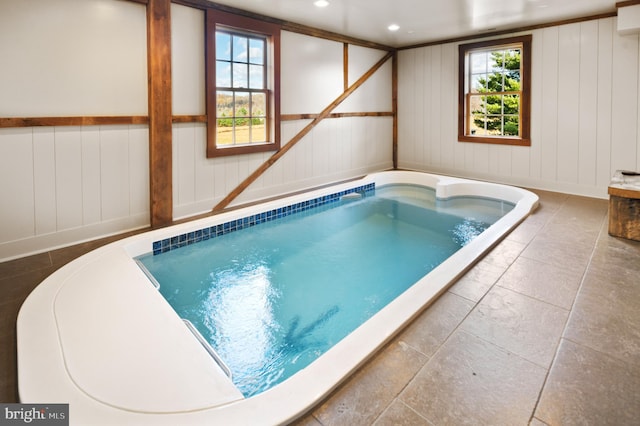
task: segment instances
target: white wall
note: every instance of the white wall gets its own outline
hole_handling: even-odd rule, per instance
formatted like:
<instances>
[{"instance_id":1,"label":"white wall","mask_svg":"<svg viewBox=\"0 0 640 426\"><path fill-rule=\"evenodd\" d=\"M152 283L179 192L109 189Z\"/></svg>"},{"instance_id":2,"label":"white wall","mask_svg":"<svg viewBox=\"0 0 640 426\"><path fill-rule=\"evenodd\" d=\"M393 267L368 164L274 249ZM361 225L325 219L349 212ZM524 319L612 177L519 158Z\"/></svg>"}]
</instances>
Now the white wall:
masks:
<instances>
[{"instance_id":1,"label":"white wall","mask_svg":"<svg viewBox=\"0 0 640 426\"><path fill-rule=\"evenodd\" d=\"M88 126L81 127L0 128L0 260L149 225L148 126ZM26 117L92 115L147 115L146 52L146 11L143 5L131 2L104 0L0 0L0 117Z\"/></svg>"},{"instance_id":2,"label":"white wall","mask_svg":"<svg viewBox=\"0 0 640 426\"><path fill-rule=\"evenodd\" d=\"M550 190L605 198L610 178L617 169L640 170L640 111L638 100L640 96L639 35L619 36L616 31L616 17L533 30L531 148L457 142L457 43L453 43L402 51L399 58L399 166Z\"/></svg>"},{"instance_id":3,"label":"white wall","mask_svg":"<svg viewBox=\"0 0 640 426\"><path fill-rule=\"evenodd\" d=\"M0 0L0 50L2 61L0 68L0 117L84 116L97 115L147 115L146 56L146 10L143 5L132 2L108 0Z\"/></svg>"}]
</instances>

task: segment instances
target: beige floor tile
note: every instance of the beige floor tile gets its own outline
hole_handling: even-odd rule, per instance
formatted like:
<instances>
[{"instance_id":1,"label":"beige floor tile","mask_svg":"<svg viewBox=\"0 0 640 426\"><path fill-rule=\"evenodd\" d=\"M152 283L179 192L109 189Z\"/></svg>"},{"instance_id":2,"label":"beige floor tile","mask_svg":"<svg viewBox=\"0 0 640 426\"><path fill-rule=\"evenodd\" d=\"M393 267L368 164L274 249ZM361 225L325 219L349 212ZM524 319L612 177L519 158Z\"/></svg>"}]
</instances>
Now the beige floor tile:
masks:
<instances>
[{"instance_id":1,"label":"beige floor tile","mask_svg":"<svg viewBox=\"0 0 640 426\"><path fill-rule=\"evenodd\" d=\"M552 219L556 213L556 211L552 211L544 206L540 206L525 219L522 223L523 225L534 226L540 229L548 223L548 221Z\"/></svg>"},{"instance_id":2,"label":"beige floor tile","mask_svg":"<svg viewBox=\"0 0 640 426\"><path fill-rule=\"evenodd\" d=\"M497 285L537 299L544 302L558 306L566 310L570 310L576 296L583 274L579 272L573 272L563 267L556 266L530 259L519 257L499 280Z\"/></svg>"},{"instance_id":3,"label":"beige floor tile","mask_svg":"<svg viewBox=\"0 0 640 426\"><path fill-rule=\"evenodd\" d=\"M373 426L429 426L433 424L422 417L420 415L400 401L395 400L375 422Z\"/></svg>"},{"instance_id":4,"label":"beige floor tile","mask_svg":"<svg viewBox=\"0 0 640 426\"><path fill-rule=\"evenodd\" d=\"M393 342L377 356L360 370L314 411L313 416L326 426L331 425L370 425L386 408L426 362L426 357L402 342Z\"/></svg>"},{"instance_id":5,"label":"beige floor tile","mask_svg":"<svg viewBox=\"0 0 640 426\"><path fill-rule=\"evenodd\" d=\"M478 263L453 285L449 288L449 292L465 298L475 302L479 301L497 281L506 270L508 266L496 266L484 260Z\"/></svg>"},{"instance_id":6,"label":"beige floor tile","mask_svg":"<svg viewBox=\"0 0 640 426\"><path fill-rule=\"evenodd\" d=\"M550 222L537 234L536 239L552 242L563 242L574 245L587 245L591 247L594 245L600 233L601 227L601 222L595 224L589 228L585 226L583 221L570 222L572 221L563 221L556 222Z\"/></svg>"},{"instance_id":7,"label":"beige floor tile","mask_svg":"<svg viewBox=\"0 0 640 426\"><path fill-rule=\"evenodd\" d=\"M603 272L617 270L621 268L634 270L638 274L640 274L640 242L619 238L612 237L608 235L604 235L599 239L591 261L591 266L596 269Z\"/></svg>"},{"instance_id":8,"label":"beige floor tile","mask_svg":"<svg viewBox=\"0 0 640 426\"><path fill-rule=\"evenodd\" d=\"M535 189L531 191L538 195L539 199L540 205L543 209L554 211L558 210L567 200L571 195L561 193Z\"/></svg>"},{"instance_id":9,"label":"beige floor tile","mask_svg":"<svg viewBox=\"0 0 640 426\"><path fill-rule=\"evenodd\" d=\"M450 293L445 293L423 313L406 329L396 338L397 341L404 342L427 357L430 357L442 345L445 340L471 311L475 303Z\"/></svg>"},{"instance_id":10,"label":"beige floor tile","mask_svg":"<svg viewBox=\"0 0 640 426\"><path fill-rule=\"evenodd\" d=\"M288 426L323 426L316 418L311 415L307 415L289 424L291 425Z\"/></svg>"},{"instance_id":11,"label":"beige floor tile","mask_svg":"<svg viewBox=\"0 0 640 426\"><path fill-rule=\"evenodd\" d=\"M541 233L551 236L555 234L562 235L563 238L570 237L580 237L584 234L591 236L598 234L607 215L607 202L603 200L589 199L572 196L567 199L566 203L561 206L553 217L549 221Z\"/></svg>"},{"instance_id":12,"label":"beige floor tile","mask_svg":"<svg viewBox=\"0 0 640 426\"><path fill-rule=\"evenodd\" d=\"M601 229L603 237L598 241L597 246L599 248L609 248L627 250L634 252L636 255L640 256L640 241L632 240L614 236L608 235L608 220L605 220Z\"/></svg>"},{"instance_id":13,"label":"beige floor tile","mask_svg":"<svg viewBox=\"0 0 640 426\"><path fill-rule=\"evenodd\" d=\"M555 240L548 239L538 236L523 250L521 256L530 259L536 260L553 265L564 267L574 272L584 272L590 260L593 250L593 246L586 244L578 244L569 241Z\"/></svg>"},{"instance_id":14,"label":"beige floor tile","mask_svg":"<svg viewBox=\"0 0 640 426\"><path fill-rule=\"evenodd\" d=\"M572 195L570 195L562 205L560 210L563 211L574 212L582 217L586 214L589 215L591 214L596 215L603 215L607 213L609 204L608 200Z\"/></svg>"},{"instance_id":15,"label":"beige floor tile","mask_svg":"<svg viewBox=\"0 0 640 426\"><path fill-rule=\"evenodd\" d=\"M543 367L548 367L553 359L556 346L559 341L568 316L568 311L501 287L494 287L460 326L461 329L520 356Z\"/></svg>"},{"instance_id":16,"label":"beige floor tile","mask_svg":"<svg viewBox=\"0 0 640 426\"><path fill-rule=\"evenodd\" d=\"M469 277L464 276L453 285L453 286L449 288L449 292L474 302L478 302L491 288L495 284L487 282L477 281Z\"/></svg>"},{"instance_id":17,"label":"beige floor tile","mask_svg":"<svg viewBox=\"0 0 640 426\"><path fill-rule=\"evenodd\" d=\"M538 395L546 374L546 370L534 364L485 341L462 331L456 331L446 343L416 376L398 398L432 423L438 425L526 425L531 417Z\"/></svg>"},{"instance_id":18,"label":"beige floor tile","mask_svg":"<svg viewBox=\"0 0 640 426\"><path fill-rule=\"evenodd\" d=\"M542 421L534 417L533 417L529 423L529 426L550 426L548 425Z\"/></svg>"},{"instance_id":19,"label":"beige floor tile","mask_svg":"<svg viewBox=\"0 0 640 426\"><path fill-rule=\"evenodd\" d=\"M489 252L483 260L493 265L494 266L506 268L519 256L526 246L526 244L510 240L504 240L493 249Z\"/></svg>"},{"instance_id":20,"label":"beige floor tile","mask_svg":"<svg viewBox=\"0 0 640 426\"><path fill-rule=\"evenodd\" d=\"M585 279L568 322L564 337L581 344L627 362L636 368L640 368L640 277L636 271L624 268L612 269L605 274L592 272L588 273Z\"/></svg>"},{"instance_id":21,"label":"beige floor tile","mask_svg":"<svg viewBox=\"0 0 640 426\"><path fill-rule=\"evenodd\" d=\"M567 204L562 206L550 222L557 223L569 223L574 224L579 222L587 229L591 230L592 229L600 226L603 220L607 215L607 205L605 200L605 204L601 204L601 200L595 200L592 205L588 202L571 205Z\"/></svg>"},{"instance_id":22,"label":"beige floor tile","mask_svg":"<svg viewBox=\"0 0 640 426\"><path fill-rule=\"evenodd\" d=\"M543 224L526 221L522 223L507 236L506 239L509 240L525 244L530 243L540 230L542 228Z\"/></svg>"},{"instance_id":23,"label":"beige floor tile","mask_svg":"<svg viewBox=\"0 0 640 426\"><path fill-rule=\"evenodd\" d=\"M537 409L535 416L550 425L616 425L637 425L640 418L640 375L637 369L631 369L624 363L593 350L563 339L557 358L551 370Z\"/></svg>"}]
</instances>

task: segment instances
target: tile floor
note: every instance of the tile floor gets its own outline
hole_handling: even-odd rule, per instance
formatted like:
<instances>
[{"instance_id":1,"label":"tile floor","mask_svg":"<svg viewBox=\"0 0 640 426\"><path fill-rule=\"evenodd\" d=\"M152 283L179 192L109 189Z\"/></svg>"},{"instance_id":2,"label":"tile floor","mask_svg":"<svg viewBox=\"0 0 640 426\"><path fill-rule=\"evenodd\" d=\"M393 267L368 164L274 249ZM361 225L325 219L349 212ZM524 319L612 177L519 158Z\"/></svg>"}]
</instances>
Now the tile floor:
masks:
<instances>
[{"instance_id":1,"label":"tile floor","mask_svg":"<svg viewBox=\"0 0 640 426\"><path fill-rule=\"evenodd\" d=\"M541 197L541 205L529 218L378 353L328 397L295 423L300 426L329 425L605 425L640 425L640 243L611 237L607 233L607 201L535 190ZM0 402L16 402L15 320L20 305L31 289L50 273L71 259L106 242L99 241L0 264L0 288L4 296L0 302Z\"/></svg>"}]
</instances>

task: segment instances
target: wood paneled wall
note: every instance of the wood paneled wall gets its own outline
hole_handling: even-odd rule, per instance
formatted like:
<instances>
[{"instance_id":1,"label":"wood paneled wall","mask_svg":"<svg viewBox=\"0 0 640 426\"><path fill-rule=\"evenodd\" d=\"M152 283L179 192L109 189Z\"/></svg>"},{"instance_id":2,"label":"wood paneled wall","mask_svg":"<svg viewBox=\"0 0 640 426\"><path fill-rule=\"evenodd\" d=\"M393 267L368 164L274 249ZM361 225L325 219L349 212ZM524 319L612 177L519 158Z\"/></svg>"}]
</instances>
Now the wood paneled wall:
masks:
<instances>
[{"instance_id":1,"label":"wood paneled wall","mask_svg":"<svg viewBox=\"0 0 640 426\"><path fill-rule=\"evenodd\" d=\"M91 0L80 2L64 0L24 0L0 5L0 43L0 56L16 60L0 68L0 80L28 89L4 91L0 103L0 261L150 225L150 137L157 101L147 105L147 95L157 89L147 84L149 73L167 79L166 71L147 69L146 11L148 6L166 6L167 2ZM159 188L155 200L168 193L172 199L165 200L158 224L208 211L269 158L267 154L248 154L219 159L205 159L205 144L203 10L171 3L171 85L162 84L160 90L171 89L172 106L163 105L161 138L171 141L154 149L170 146L168 166L155 165L164 186L170 185L171 192ZM361 175L392 166L391 142L393 135L391 64L386 64L369 79L262 176L236 199L238 204ZM281 129L284 144L291 139L344 90L344 84L354 82L390 50L371 45L351 44L349 39L331 40L327 33L305 34L305 27L285 31L283 67L287 68L282 94L285 117ZM82 64L87 52L66 48L73 43L101 46L98 72L85 72ZM50 28L53 22L61 48L49 48L40 56L41 28ZM37 57L38 78L43 75L57 85L33 95L32 86L44 83L32 80L30 57ZM97 3L112 8L113 23L104 21ZM31 27L17 25L20 15L47 25ZM60 22L49 19L49 9L64 10ZM94 84L99 92L87 92L84 88ZM30 93L28 102L20 98L21 93ZM167 217L167 205L173 209L172 217ZM21 39L21 49L16 49L15 39ZM173 124L166 128L171 113Z\"/></svg>"},{"instance_id":2,"label":"wood paneled wall","mask_svg":"<svg viewBox=\"0 0 640 426\"><path fill-rule=\"evenodd\" d=\"M389 61L335 109L336 113L313 129L234 200L232 206L337 181L392 167L392 67ZM344 43L285 31L282 34L282 110L285 120L281 125L282 142L286 145L344 91L345 75L349 84L353 84L388 52L381 50L351 45L347 47L348 62L344 62ZM174 182L174 218L180 218L207 212L271 157L272 153L260 153L213 159L203 158L205 126L197 123L174 124ZM184 21L172 23L187 41L192 38L184 35L199 29L193 27L194 10L174 11L173 16L183 16ZM189 63L195 61L195 57L176 65L189 68ZM173 5L176 10L185 7Z\"/></svg>"},{"instance_id":3,"label":"wood paneled wall","mask_svg":"<svg viewBox=\"0 0 640 426\"><path fill-rule=\"evenodd\" d=\"M537 29L530 32L533 36L531 147L513 147L457 142L455 130L457 83L453 77L457 72L457 42L399 51L399 166L550 190L606 198L608 182L616 169L640 169L640 110L638 105L640 72L639 65L640 45L638 35L621 36L616 33L616 17L593 20Z\"/></svg>"}]
</instances>

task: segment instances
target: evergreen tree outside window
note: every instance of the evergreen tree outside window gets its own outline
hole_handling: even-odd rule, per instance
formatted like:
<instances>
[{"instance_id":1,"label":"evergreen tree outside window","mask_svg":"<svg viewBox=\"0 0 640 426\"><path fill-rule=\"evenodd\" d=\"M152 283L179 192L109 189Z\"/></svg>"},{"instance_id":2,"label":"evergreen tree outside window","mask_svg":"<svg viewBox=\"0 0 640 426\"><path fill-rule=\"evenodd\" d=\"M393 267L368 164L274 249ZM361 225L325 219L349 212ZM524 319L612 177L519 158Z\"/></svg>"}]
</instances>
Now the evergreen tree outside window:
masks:
<instances>
[{"instance_id":1,"label":"evergreen tree outside window","mask_svg":"<svg viewBox=\"0 0 640 426\"><path fill-rule=\"evenodd\" d=\"M530 54L531 36L512 38L459 46L460 60L460 77L458 137L460 141L520 145L530 146L529 126L530 112Z\"/></svg>"}]
</instances>

